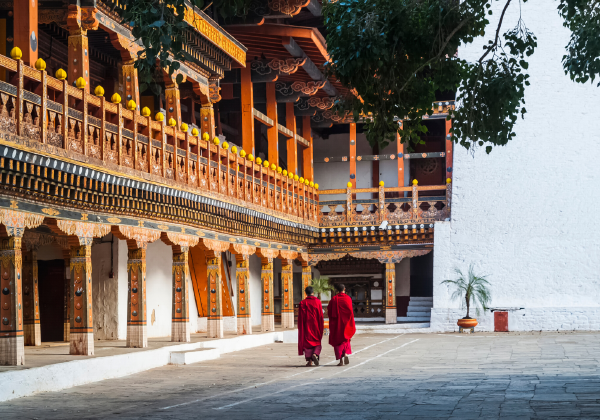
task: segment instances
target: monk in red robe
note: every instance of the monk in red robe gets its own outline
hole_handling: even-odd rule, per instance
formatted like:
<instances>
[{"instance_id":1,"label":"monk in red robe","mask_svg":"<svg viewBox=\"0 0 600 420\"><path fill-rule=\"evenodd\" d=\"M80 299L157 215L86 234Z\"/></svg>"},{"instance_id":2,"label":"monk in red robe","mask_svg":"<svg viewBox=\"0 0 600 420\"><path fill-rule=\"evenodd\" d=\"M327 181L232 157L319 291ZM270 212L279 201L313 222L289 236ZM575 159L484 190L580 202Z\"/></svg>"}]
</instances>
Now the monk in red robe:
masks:
<instances>
[{"instance_id":1,"label":"monk in red robe","mask_svg":"<svg viewBox=\"0 0 600 420\"><path fill-rule=\"evenodd\" d=\"M312 366L313 362L318 367L320 355L322 349L321 342L324 330L324 320L321 300L313 296L313 286L308 286L305 290L306 294L306 298L300 302L298 317L298 355L304 355L307 362L306 366Z\"/></svg>"},{"instance_id":2,"label":"monk in red robe","mask_svg":"<svg viewBox=\"0 0 600 420\"><path fill-rule=\"evenodd\" d=\"M338 366L342 366L349 363L348 355L352 354L350 341L356 331L351 297L345 293L345 286L342 284L336 284L335 287L338 292L330 301L328 305L329 329L330 329L329 342L334 348L336 360L340 360Z\"/></svg>"}]
</instances>

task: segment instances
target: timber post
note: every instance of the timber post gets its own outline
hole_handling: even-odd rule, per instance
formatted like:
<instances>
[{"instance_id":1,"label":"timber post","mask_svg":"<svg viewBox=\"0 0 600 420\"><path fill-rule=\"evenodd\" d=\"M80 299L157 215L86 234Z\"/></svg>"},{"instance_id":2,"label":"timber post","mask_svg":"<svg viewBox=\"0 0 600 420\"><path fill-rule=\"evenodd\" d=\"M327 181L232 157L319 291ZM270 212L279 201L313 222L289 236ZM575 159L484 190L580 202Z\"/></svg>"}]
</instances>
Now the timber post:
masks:
<instances>
[{"instance_id":1,"label":"timber post","mask_svg":"<svg viewBox=\"0 0 600 420\"><path fill-rule=\"evenodd\" d=\"M222 265L221 253L217 251L207 251L206 255L207 261L208 293L209 306L208 319L208 338L224 338L222 298L222 282L221 275Z\"/></svg>"},{"instance_id":2,"label":"timber post","mask_svg":"<svg viewBox=\"0 0 600 420\"><path fill-rule=\"evenodd\" d=\"M189 299L188 286L189 272L188 259L189 247L185 246L173 246L173 266L172 271L173 275L172 310L172 319L171 342L190 342L189 306Z\"/></svg>"}]
</instances>

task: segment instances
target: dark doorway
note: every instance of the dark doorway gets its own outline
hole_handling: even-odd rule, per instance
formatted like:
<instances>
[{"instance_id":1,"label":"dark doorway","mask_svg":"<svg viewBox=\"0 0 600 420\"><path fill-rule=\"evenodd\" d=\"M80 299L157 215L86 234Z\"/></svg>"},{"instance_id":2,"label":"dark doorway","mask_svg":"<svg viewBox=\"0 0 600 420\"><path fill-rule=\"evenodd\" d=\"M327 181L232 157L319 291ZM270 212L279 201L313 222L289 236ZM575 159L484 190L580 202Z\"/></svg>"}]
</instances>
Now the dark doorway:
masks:
<instances>
[{"instance_id":1,"label":"dark doorway","mask_svg":"<svg viewBox=\"0 0 600 420\"><path fill-rule=\"evenodd\" d=\"M433 251L423 256L410 258L410 297L429 297L433 296Z\"/></svg>"},{"instance_id":2,"label":"dark doorway","mask_svg":"<svg viewBox=\"0 0 600 420\"><path fill-rule=\"evenodd\" d=\"M42 342L57 341L63 341L64 325L64 260L58 259L56 260L38 261L38 268L40 312L41 338Z\"/></svg>"}]
</instances>

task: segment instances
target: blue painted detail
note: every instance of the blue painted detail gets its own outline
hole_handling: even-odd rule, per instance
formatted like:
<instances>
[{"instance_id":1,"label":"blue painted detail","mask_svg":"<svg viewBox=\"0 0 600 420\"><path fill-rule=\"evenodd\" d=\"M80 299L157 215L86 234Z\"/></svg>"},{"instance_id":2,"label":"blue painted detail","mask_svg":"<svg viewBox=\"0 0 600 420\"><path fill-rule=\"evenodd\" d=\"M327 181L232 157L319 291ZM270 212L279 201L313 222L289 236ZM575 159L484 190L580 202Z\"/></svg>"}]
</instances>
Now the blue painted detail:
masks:
<instances>
[{"instance_id":1,"label":"blue painted detail","mask_svg":"<svg viewBox=\"0 0 600 420\"><path fill-rule=\"evenodd\" d=\"M355 174L350 174L350 179L355 179Z\"/></svg>"},{"instance_id":2,"label":"blue painted detail","mask_svg":"<svg viewBox=\"0 0 600 420\"><path fill-rule=\"evenodd\" d=\"M452 167L448 167L447 170L447 172L452 172L453 168Z\"/></svg>"},{"instance_id":3,"label":"blue painted detail","mask_svg":"<svg viewBox=\"0 0 600 420\"><path fill-rule=\"evenodd\" d=\"M398 158L402 158L403 157L403 153L398 153Z\"/></svg>"}]
</instances>

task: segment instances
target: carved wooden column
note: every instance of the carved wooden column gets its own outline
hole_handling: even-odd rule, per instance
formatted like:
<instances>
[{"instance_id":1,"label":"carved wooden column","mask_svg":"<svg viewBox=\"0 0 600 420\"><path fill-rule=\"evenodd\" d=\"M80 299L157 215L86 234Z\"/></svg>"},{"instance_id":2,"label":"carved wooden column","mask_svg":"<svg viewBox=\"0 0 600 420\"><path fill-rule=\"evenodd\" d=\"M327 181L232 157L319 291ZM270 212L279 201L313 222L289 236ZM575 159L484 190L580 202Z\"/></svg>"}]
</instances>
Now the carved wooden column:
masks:
<instances>
[{"instance_id":1,"label":"carved wooden column","mask_svg":"<svg viewBox=\"0 0 600 420\"><path fill-rule=\"evenodd\" d=\"M395 263L385 263L386 271L386 278L385 282L386 286L385 291L385 312L386 324L393 324L397 323L396 293L396 284Z\"/></svg>"},{"instance_id":2,"label":"carved wooden column","mask_svg":"<svg viewBox=\"0 0 600 420\"><path fill-rule=\"evenodd\" d=\"M210 251L206 251L207 265L208 291L209 310L207 323L208 337L211 338L223 338L224 334L223 325L222 291L221 266L222 262L220 252Z\"/></svg>"},{"instance_id":3,"label":"carved wooden column","mask_svg":"<svg viewBox=\"0 0 600 420\"><path fill-rule=\"evenodd\" d=\"M251 69L249 65L244 68L240 69L241 75L241 93L240 93L242 121L242 148L249 154L255 154L254 123L254 116L253 111L254 107L253 96L253 84L251 78Z\"/></svg>"},{"instance_id":4,"label":"carved wooden column","mask_svg":"<svg viewBox=\"0 0 600 420\"><path fill-rule=\"evenodd\" d=\"M70 316L70 354L75 355L94 355L94 349L93 320L92 311L92 286L91 237L89 242L83 245L71 247L70 269L71 273L70 296L71 301Z\"/></svg>"},{"instance_id":5,"label":"carved wooden column","mask_svg":"<svg viewBox=\"0 0 600 420\"><path fill-rule=\"evenodd\" d=\"M176 342L190 342L189 306L189 297L188 288L189 272L188 259L189 247L183 246L173 248L173 279L172 324L171 341Z\"/></svg>"},{"instance_id":6,"label":"carved wooden column","mask_svg":"<svg viewBox=\"0 0 600 420\"><path fill-rule=\"evenodd\" d=\"M313 141L311 127L311 116L302 116L302 136L309 142L309 146L303 149L303 177L310 181L314 181L313 151Z\"/></svg>"},{"instance_id":7,"label":"carved wooden column","mask_svg":"<svg viewBox=\"0 0 600 420\"><path fill-rule=\"evenodd\" d=\"M12 236L0 239L0 308L2 308L0 316L0 365L24 365L23 307L22 302L22 270L21 231L19 236Z\"/></svg>"},{"instance_id":8,"label":"carved wooden column","mask_svg":"<svg viewBox=\"0 0 600 420\"><path fill-rule=\"evenodd\" d=\"M41 340L40 318L39 303L38 273L37 254L37 249L23 252L23 256L22 260L23 266L22 270L23 284L24 325L24 342L26 346L41 346Z\"/></svg>"},{"instance_id":9,"label":"carved wooden column","mask_svg":"<svg viewBox=\"0 0 600 420\"><path fill-rule=\"evenodd\" d=\"M165 90L166 108L166 118L167 122L172 118L177 122L176 126L180 127L182 122L181 117L180 92L179 88L175 83L170 85L166 86Z\"/></svg>"},{"instance_id":10,"label":"carved wooden column","mask_svg":"<svg viewBox=\"0 0 600 420\"><path fill-rule=\"evenodd\" d=\"M215 136L215 116L212 102L208 104L202 104L201 106L200 113L201 121L200 125L202 133L208 133L211 141Z\"/></svg>"},{"instance_id":11,"label":"carved wooden column","mask_svg":"<svg viewBox=\"0 0 600 420\"><path fill-rule=\"evenodd\" d=\"M302 298L304 299L306 298L306 294L305 289L312 284L312 272L311 267L307 265L309 264L306 262L302 262Z\"/></svg>"},{"instance_id":12,"label":"carved wooden column","mask_svg":"<svg viewBox=\"0 0 600 420\"><path fill-rule=\"evenodd\" d=\"M356 132L356 123L350 123L349 126L350 130L349 139L350 148L349 159L349 179L352 184L352 188L356 188L356 137L357 139ZM350 209L347 210L350 211Z\"/></svg>"},{"instance_id":13,"label":"carved wooden column","mask_svg":"<svg viewBox=\"0 0 600 420\"><path fill-rule=\"evenodd\" d=\"M250 245L234 244L233 247L236 254L236 272L237 294L237 334L252 334L251 313L250 288L249 281L249 263L250 255L256 252L256 248Z\"/></svg>"},{"instance_id":14,"label":"carved wooden column","mask_svg":"<svg viewBox=\"0 0 600 420\"><path fill-rule=\"evenodd\" d=\"M97 10L93 7L80 7L76 5L70 5L68 10L67 19L67 26L69 31L68 44L68 81L70 85L80 77L84 77L86 85L84 90L88 93L90 92L89 55L89 49L87 33L88 29L97 29L99 24L96 15Z\"/></svg>"},{"instance_id":15,"label":"carved wooden column","mask_svg":"<svg viewBox=\"0 0 600 420\"><path fill-rule=\"evenodd\" d=\"M282 328L294 328L294 311L293 288L293 259L283 259L282 262L281 285L282 304L281 305L281 324Z\"/></svg>"},{"instance_id":16,"label":"carved wooden column","mask_svg":"<svg viewBox=\"0 0 600 420\"><path fill-rule=\"evenodd\" d=\"M133 61L123 64L122 69L125 88L125 97L126 103L131 100L134 100L137 106L137 109L139 112L140 106L139 90L138 75L137 70L134 65Z\"/></svg>"},{"instance_id":17,"label":"carved wooden column","mask_svg":"<svg viewBox=\"0 0 600 420\"><path fill-rule=\"evenodd\" d=\"M127 273L128 271L128 304L127 327L127 347L138 348L144 348L148 346L147 332L146 289L146 252L147 244L143 243L141 248L128 250Z\"/></svg>"},{"instance_id":18,"label":"carved wooden column","mask_svg":"<svg viewBox=\"0 0 600 420\"><path fill-rule=\"evenodd\" d=\"M268 161L278 166L279 166L279 152L278 148L279 138L278 120L277 109L276 95L275 82L266 82L266 107L267 117L273 120L273 126L267 128L268 146Z\"/></svg>"},{"instance_id":19,"label":"carved wooden column","mask_svg":"<svg viewBox=\"0 0 600 420\"><path fill-rule=\"evenodd\" d=\"M13 6L14 14L14 46L19 47L22 51L23 55L22 59L24 63L32 67L37 59L39 50L38 27L38 1L15 1Z\"/></svg>"},{"instance_id":20,"label":"carved wooden column","mask_svg":"<svg viewBox=\"0 0 600 420\"><path fill-rule=\"evenodd\" d=\"M261 260L262 267L261 272L261 280L263 292L263 298L261 322L261 332L273 332L275 327L274 322L274 299L273 292L274 294L273 281L273 258L263 257Z\"/></svg>"},{"instance_id":21,"label":"carved wooden column","mask_svg":"<svg viewBox=\"0 0 600 420\"><path fill-rule=\"evenodd\" d=\"M293 136L287 140L287 167L288 173L298 174L298 159L296 135L297 134L296 119L294 113L294 103L290 102L286 102L286 128L292 132Z\"/></svg>"}]
</instances>

